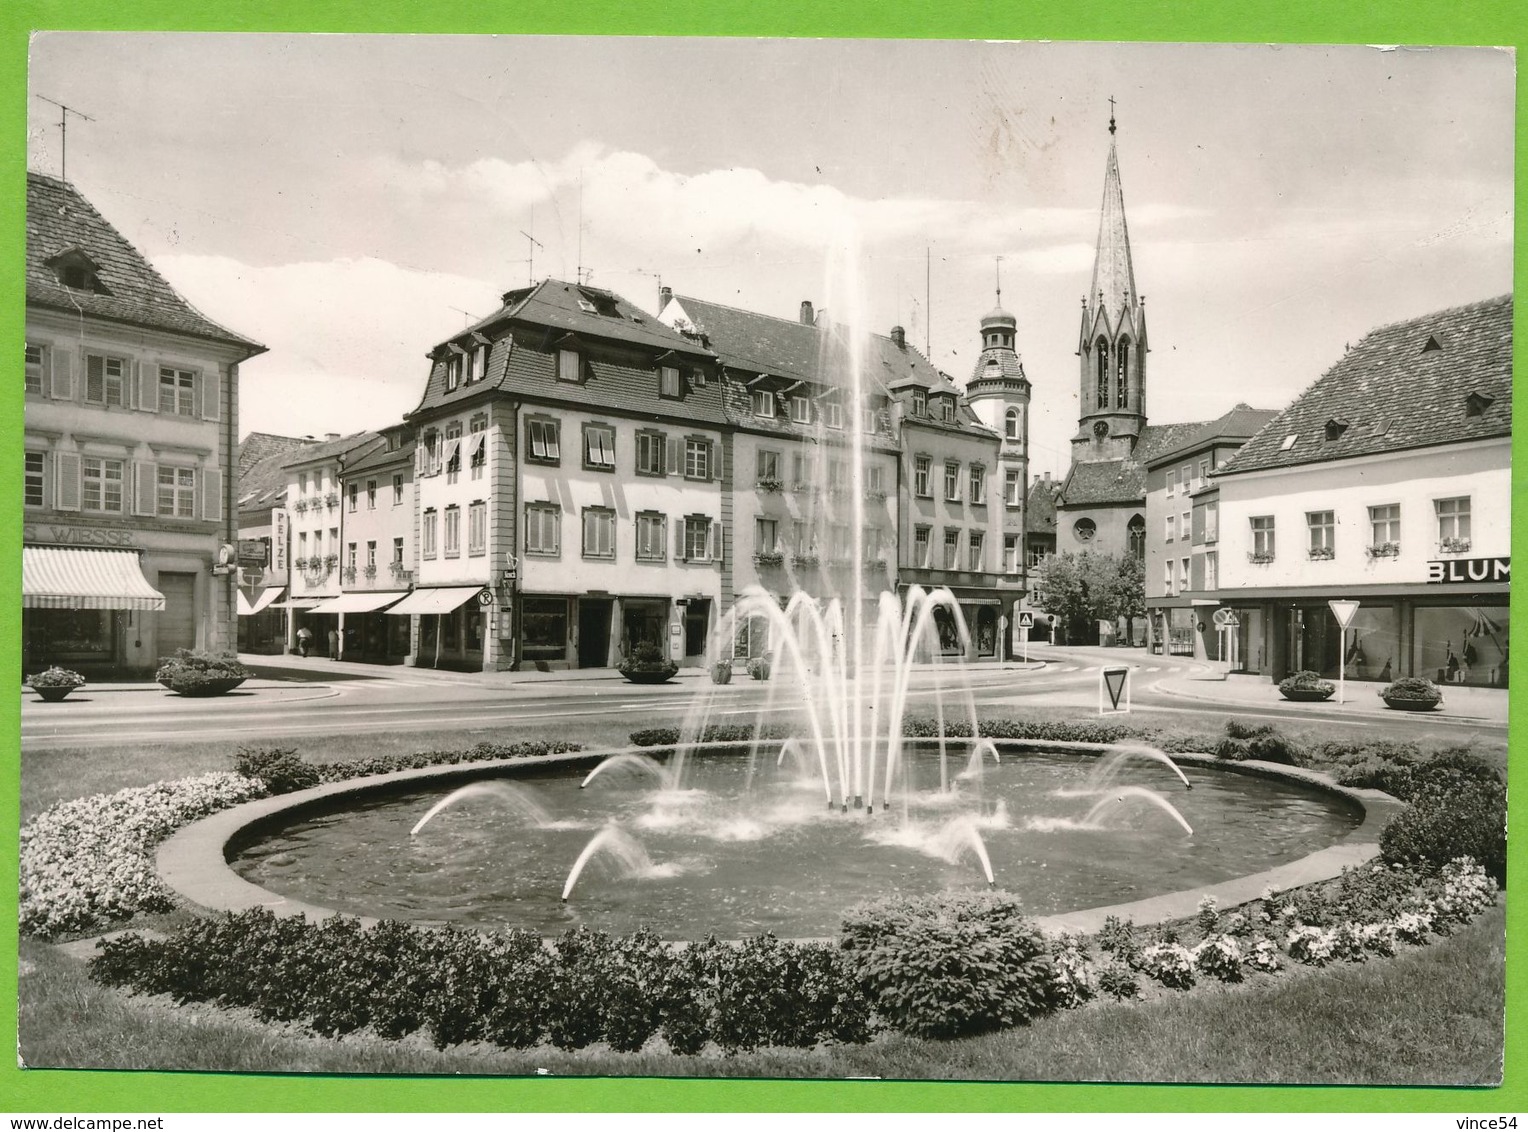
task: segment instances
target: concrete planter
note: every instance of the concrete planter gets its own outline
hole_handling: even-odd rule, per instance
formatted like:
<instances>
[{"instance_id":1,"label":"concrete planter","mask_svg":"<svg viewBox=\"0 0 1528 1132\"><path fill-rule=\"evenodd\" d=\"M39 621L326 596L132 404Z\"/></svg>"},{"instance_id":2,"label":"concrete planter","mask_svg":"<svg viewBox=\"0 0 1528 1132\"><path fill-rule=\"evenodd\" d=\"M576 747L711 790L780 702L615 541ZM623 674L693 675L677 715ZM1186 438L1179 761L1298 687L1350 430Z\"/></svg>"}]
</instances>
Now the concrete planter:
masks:
<instances>
[{"instance_id":1,"label":"concrete planter","mask_svg":"<svg viewBox=\"0 0 1528 1132\"><path fill-rule=\"evenodd\" d=\"M1295 702L1320 702L1328 700L1333 696L1335 690L1325 690L1313 688L1297 688L1288 690L1281 690L1281 695L1287 700Z\"/></svg>"},{"instance_id":2,"label":"concrete planter","mask_svg":"<svg viewBox=\"0 0 1528 1132\"><path fill-rule=\"evenodd\" d=\"M180 695L188 697L207 697L225 694L241 685L248 677L238 676L198 682L193 685L185 685L177 686L178 681L160 680L161 685Z\"/></svg>"},{"instance_id":3,"label":"concrete planter","mask_svg":"<svg viewBox=\"0 0 1528 1132\"><path fill-rule=\"evenodd\" d=\"M75 686L61 685L55 686L34 687L33 689L38 695L40 699L46 702L57 702L63 700L73 690Z\"/></svg>"},{"instance_id":4,"label":"concrete planter","mask_svg":"<svg viewBox=\"0 0 1528 1132\"><path fill-rule=\"evenodd\" d=\"M622 675L627 681L638 684L658 684L665 683L672 679L677 672L677 665L665 669L655 670L638 670L622 671Z\"/></svg>"},{"instance_id":5,"label":"concrete planter","mask_svg":"<svg viewBox=\"0 0 1528 1132\"><path fill-rule=\"evenodd\" d=\"M1441 697L1434 699L1422 699L1385 696L1384 701L1388 707L1397 710L1416 712L1426 712L1434 710L1442 701Z\"/></svg>"}]
</instances>

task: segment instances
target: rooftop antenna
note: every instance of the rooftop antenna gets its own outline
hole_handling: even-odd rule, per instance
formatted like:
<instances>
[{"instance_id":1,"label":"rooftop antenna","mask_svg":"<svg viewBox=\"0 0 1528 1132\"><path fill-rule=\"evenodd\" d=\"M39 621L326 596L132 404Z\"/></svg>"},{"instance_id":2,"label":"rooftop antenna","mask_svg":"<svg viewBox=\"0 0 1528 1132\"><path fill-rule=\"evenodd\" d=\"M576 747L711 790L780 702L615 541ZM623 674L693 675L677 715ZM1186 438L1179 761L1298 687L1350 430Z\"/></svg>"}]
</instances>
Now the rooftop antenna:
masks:
<instances>
[{"instance_id":1,"label":"rooftop antenna","mask_svg":"<svg viewBox=\"0 0 1528 1132\"><path fill-rule=\"evenodd\" d=\"M926 285L925 328L926 335L925 356L931 358L931 327L932 317L931 294L931 248L926 243Z\"/></svg>"},{"instance_id":2,"label":"rooftop antenna","mask_svg":"<svg viewBox=\"0 0 1528 1132\"><path fill-rule=\"evenodd\" d=\"M521 229L520 234L528 240L528 283L534 284L534 247L541 247L545 250L544 246L529 232ZM534 209L532 206L530 228L534 229Z\"/></svg>"},{"instance_id":3,"label":"rooftop antenna","mask_svg":"<svg viewBox=\"0 0 1528 1132\"><path fill-rule=\"evenodd\" d=\"M1001 309L1001 263L1004 257L1001 255L995 256L996 288L996 306Z\"/></svg>"},{"instance_id":4,"label":"rooftop antenna","mask_svg":"<svg viewBox=\"0 0 1528 1132\"><path fill-rule=\"evenodd\" d=\"M38 98L60 108L61 157L60 166L60 179L67 182L67 118L70 113L86 121L94 121L94 119L58 101L39 94Z\"/></svg>"},{"instance_id":5,"label":"rooftop antenna","mask_svg":"<svg viewBox=\"0 0 1528 1132\"><path fill-rule=\"evenodd\" d=\"M575 277L578 283L583 284L587 283L582 265L582 241L584 229L583 208L583 171L581 166L579 175L578 190L577 251L577 261ZM592 269L589 275L592 279Z\"/></svg>"}]
</instances>

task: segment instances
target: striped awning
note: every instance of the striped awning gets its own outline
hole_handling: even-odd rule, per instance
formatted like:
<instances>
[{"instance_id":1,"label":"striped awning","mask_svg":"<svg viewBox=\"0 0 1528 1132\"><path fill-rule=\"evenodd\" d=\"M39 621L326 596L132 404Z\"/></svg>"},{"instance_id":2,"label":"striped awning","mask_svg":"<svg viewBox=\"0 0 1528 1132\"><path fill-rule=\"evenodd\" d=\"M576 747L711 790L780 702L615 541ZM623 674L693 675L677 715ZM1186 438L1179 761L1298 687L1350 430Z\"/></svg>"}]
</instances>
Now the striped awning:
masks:
<instances>
[{"instance_id":1,"label":"striped awning","mask_svg":"<svg viewBox=\"0 0 1528 1132\"><path fill-rule=\"evenodd\" d=\"M284 592L285 587L281 586L266 587L254 601L250 602L244 595L242 589L238 591L238 615L243 616L250 616L260 613Z\"/></svg>"},{"instance_id":2,"label":"striped awning","mask_svg":"<svg viewBox=\"0 0 1528 1132\"><path fill-rule=\"evenodd\" d=\"M481 585L459 587L434 587L417 589L398 604L387 610L390 615L409 615L413 614L438 615L449 613L476 597L486 589Z\"/></svg>"},{"instance_id":3,"label":"striped awning","mask_svg":"<svg viewBox=\"0 0 1528 1132\"><path fill-rule=\"evenodd\" d=\"M23 547L23 585L22 604L24 608L83 609L109 609L159 611L165 608L165 597L152 587L142 573L137 551L66 547Z\"/></svg>"},{"instance_id":4,"label":"striped awning","mask_svg":"<svg viewBox=\"0 0 1528 1132\"><path fill-rule=\"evenodd\" d=\"M373 612L384 608L407 596L407 591L359 591L345 593L337 597L328 599L313 607L312 612L325 614Z\"/></svg>"}]
</instances>

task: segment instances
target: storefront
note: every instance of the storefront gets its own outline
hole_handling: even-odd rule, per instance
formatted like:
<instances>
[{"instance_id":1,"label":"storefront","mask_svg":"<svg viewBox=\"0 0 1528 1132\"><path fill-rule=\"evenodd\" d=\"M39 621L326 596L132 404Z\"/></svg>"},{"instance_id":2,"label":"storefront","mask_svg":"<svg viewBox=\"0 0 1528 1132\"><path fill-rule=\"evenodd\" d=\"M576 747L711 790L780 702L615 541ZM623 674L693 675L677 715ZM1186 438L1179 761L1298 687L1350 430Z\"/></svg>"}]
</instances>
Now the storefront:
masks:
<instances>
[{"instance_id":1,"label":"storefront","mask_svg":"<svg viewBox=\"0 0 1528 1132\"><path fill-rule=\"evenodd\" d=\"M405 662L416 666L474 671L482 669L487 622L493 603L492 591L482 584L463 586L420 587L386 610L384 615L394 618L417 618L417 633L411 634L416 643Z\"/></svg>"},{"instance_id":2,"label":"storefront","mask_svg":"<svg viewBox=\"0 0 1528 1132\"><path fill-rule=\"evenodd\" d=\"M286 638L286 609L278 603L285 590L284 586L276 585L257 590L251 598L242 586L237 592L238 634L238 652L266 655L278 655L283 652Z\"/></svg>"},{"instance_id":3,"label":"storefront","mask_svg":"<svg viewBox=\"0 0 1528 1132\"><path fill-rule=\"evenodd\" d=\"M1455 604L1418 604L1413 608L1411 671L1439 683L1501 688L1508 687L1509 608L1505 600L1485 600Z\"/></svg>"},{"instance_id":4,"label":"storefront","mask_svg":"<svg viewBox=\"0 0 1528 1132\"><path fill-rule=\"evenodd\" d=\"M336 598L327 599L312 610L314 614L336 616L340 659L374 663L403 663L409 652L409 622L399 619L390 625L384 611L407 597L407 590L390 591L358 591L345 593Z\"/></svg>"},{"instance_id":5,"label":"storefront","mask_svg":"<svg viewBox=\"0 0 1528 1132\"><path fill-rule=\"evenodd\" d=\"M143 628L150 618L190 620L194 628L195 608L169 608L166 597L145 578L138 551L75 547L29 546L23 548L22 628L24 673L32 673L54 665L96 674L120 674L134 665L135 650L142 652Z\"/></svg>"}]
</instances>

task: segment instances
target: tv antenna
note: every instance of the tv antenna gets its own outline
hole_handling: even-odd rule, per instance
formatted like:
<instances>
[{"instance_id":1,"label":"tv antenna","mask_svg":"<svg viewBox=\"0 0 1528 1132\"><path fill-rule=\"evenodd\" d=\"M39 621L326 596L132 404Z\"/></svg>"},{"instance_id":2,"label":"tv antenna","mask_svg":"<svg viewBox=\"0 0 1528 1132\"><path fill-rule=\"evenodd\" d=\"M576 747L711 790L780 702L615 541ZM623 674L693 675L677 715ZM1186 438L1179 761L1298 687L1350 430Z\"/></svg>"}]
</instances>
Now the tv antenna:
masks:
<instances>
[{"instance_id":1,"label":"tv antenna","mask_svg":"<svg viewBox=\"0 0 1528 1132\"><path fill-rule=\"evenodd\" d=\"M534 248L539 247L545 250L544 245L528 232L521 230L520 234L528 240L528 283L534 284ZM534 214L532 212L532 228Z\"/></svg>"},{"instance_id":2,"label":"tv antenna","mask_svg":"<svg viewBox=\"0 0 1528 1132\"><path fill-rule=\"evenodd\" d=\"M67 182L67 123L68 115L72 114L86 121L94 121L93 118L58 101L39 94L38 98L60 108L61 157L60 162L60 179Z\"/></svg>"}]
</instances>

